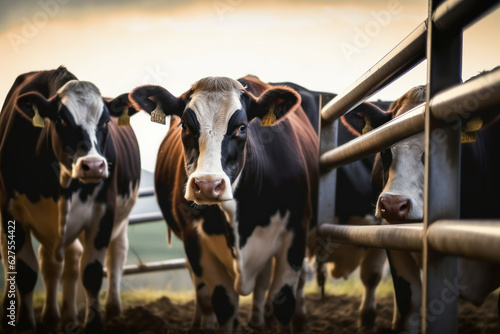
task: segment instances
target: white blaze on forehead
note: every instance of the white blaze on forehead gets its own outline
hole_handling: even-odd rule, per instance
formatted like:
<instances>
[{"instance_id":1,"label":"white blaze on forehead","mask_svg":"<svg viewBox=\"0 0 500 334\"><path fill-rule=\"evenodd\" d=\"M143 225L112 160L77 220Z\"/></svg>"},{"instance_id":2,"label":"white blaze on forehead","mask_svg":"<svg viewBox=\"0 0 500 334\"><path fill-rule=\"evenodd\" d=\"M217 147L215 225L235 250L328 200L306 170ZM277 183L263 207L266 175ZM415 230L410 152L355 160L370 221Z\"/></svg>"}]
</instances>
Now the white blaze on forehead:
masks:
<instances>
[{"instance_id":1,"label":"white blaze on forehead","mask_svg":"<svg viewBox=\"0 0 500 334\"><path fill-rule=\"evenodd\" d=\"M85 128L91 128L95 129L102 114L104 105L102 98L99 91L96 86L89 82L75 80L71 80L59 89L58 93L61 99L61 101L66 107L73 117L77 125L79 125Z\"/></svg>"},{"instance_id":2,"label":"white blaze on forehead","mask_svg":"<svg viewBox=\"0 0 500 334\"><path fill-rule=\"evenodd\" d=\"M108 173L107 168L107 161L99 152L96 146L97 140L96 132L98 124L103 112L104 104L103 100L98 89L94 84L85 81L71 80L58 90L58 94L61 99L61 103L65 105L67 109L72 116L76 124L82 128L88 135L91 147L89 151L85 156L77 158L72 167L72 174L74 178L79 174L78 170L81 166L81 161L89 158L101 160L105 162L105 176L107 177Z\"/></svg>"}]
</instances>

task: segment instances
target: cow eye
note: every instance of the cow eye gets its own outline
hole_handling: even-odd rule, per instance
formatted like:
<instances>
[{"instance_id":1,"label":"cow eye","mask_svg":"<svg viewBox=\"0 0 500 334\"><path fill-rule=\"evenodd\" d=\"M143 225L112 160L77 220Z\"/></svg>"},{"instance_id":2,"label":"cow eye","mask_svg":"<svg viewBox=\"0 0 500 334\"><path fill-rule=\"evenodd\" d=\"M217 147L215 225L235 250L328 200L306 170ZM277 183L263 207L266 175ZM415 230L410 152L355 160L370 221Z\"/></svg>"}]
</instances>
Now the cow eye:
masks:
<instances>
[{"instance_id":1,"label":"cow eye","mask_svg":"<svg viewBox=\"0 0 500 334\"><path fill-rule=\"evenodd\" d=\"M241 124L239 128L239 134L241 134L246 133L247 127L245 124Z\"/></svg>"},{"instance_id":2,"label":"cow eye","mask_svg":"<svg viewBox=\"0 0 500 334\"><path fill-rule=\"evenodd\" d=\"M57 121L60 126L65 127L67 126L67 123L61 116Z\"/></svg>"},{"instance_id":3,"label":"cow eye","mask_svg":"<svg viewBox=\"0 0 500 334\"><path fill-rule=\"evenodd\" d=\"M181 127L183 131L186 131L188 128L186 124L185 123L181 121L180 123L180 127Z\"/></svg>"}]
</instances>

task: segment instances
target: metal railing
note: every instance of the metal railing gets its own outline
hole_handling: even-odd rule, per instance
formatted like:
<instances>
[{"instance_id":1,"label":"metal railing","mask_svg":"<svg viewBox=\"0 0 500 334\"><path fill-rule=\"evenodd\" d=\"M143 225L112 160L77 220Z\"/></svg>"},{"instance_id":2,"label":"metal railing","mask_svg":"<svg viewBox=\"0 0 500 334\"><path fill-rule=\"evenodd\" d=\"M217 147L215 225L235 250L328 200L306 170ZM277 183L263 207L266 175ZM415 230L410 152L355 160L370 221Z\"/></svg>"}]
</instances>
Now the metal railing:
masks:
<instances>
[{"instance_id":1,"label":"metal railing","mask_svg":"<svg viewBox=\"0 0 500 334\"><path fill-rule=\"evenodd\" d=\"M450 0L430 0L428 18L382 59L344 92L325 105L321 112L320 143L320 165L321 169L318 210L319 238L339 242L371 247L411 251L421 251L423 255L423 268L422 323L410 327L410 333L458 333L458 300L450 302L441 312L437 320L427 318L429 301L440 300L444 281L456 281L458 264L456 256L488 261L500 264L500 221L458 221L459 205L460 147L459 143L460 129L453 129L445 120L458 116L457 109L451 107L473 96L480 96L475 100L474 113L500 104L500 69L461 85L462 30L498 5L498 1ZM357 226L333 225L336 179L335 168L384 150L401 140L425 130L426 140L425 156L426 164L424 207L424 222L419 224L406 224L371 226ZM428 66L427 102L363 136L336 148L336 137L337 119L418 64L425 58ZM439 127L445 134L445 141L438 143L430 138L431 131ZM440 187L436 186L438 178ZM444 168L445 173L439 171Z\"/></svg>"}]
</instances>

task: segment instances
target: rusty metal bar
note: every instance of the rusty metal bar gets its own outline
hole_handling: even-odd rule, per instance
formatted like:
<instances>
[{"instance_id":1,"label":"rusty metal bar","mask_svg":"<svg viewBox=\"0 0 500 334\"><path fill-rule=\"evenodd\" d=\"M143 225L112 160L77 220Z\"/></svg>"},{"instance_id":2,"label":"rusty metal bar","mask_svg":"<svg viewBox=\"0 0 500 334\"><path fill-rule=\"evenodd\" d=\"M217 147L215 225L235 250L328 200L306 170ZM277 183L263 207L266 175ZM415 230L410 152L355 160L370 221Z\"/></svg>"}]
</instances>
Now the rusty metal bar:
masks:
<instances>
[{"instance_id":1,"label":"rusty metal bar","mask_svg":"<svg viewBox=\"0 0 500 334\"><path fill-rule=\"evenodd\" d=\"M318 234L326 240L336 243L341 243L352 244L367 247L387 248L392 249L416 252L422 251L422 239L423 223L406 223L404 224L380 225L370 225L362 226L325 224L318 227Z\"/></svg>"},{"instance_id":2,"label":"rusty metal bar","mask_svg":"<svg viewBox=\"0 0 500 334\"><path fill-rule=\"evenodd\" d=\"M433 249L443 253L500 264L500 221L497 221L441 220L432 224L427 231L427 236L429 244Z\"/></svg>"}]
</instances>

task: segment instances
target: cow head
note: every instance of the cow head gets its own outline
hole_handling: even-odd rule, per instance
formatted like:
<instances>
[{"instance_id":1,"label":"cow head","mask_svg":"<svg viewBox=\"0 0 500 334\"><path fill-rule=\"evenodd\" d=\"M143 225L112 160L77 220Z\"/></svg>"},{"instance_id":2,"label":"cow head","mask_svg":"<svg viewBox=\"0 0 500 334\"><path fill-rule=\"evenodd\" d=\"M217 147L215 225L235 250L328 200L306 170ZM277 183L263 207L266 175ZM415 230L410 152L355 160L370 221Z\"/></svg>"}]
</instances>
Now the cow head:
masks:
<instances>
[{"instance_id":1,"label":"cow head","mask_svg":"<svg viewBox=\"0 0 500 334\"><path fill-rule=\"evenodd\" d=\"M198 204L216 204L232 199L241 172L245 164L247 135L251 131L248 124L252 119L263 116L268 113L270 108L274 108L278 118L288 111L296 108L300 103L300 96L290 88L284 87L274 87L264 91L258 99L246 91L240 83L232 79L221 77L210 77L199 80L191 89L179 98L173 96L170 92L159 86L142 86L133 91L129 96L135 107L151 113L156 109L163 111L167 115L175 115L181 118L179 125L182 129L181 136L184 149L185 166L188 178L185 193L185 198Z\"/></svg>"},{"instance_id":2,"label":"cow head","mask_svg":"<svg viewBox=\"0 0 500 334\"><path fill-rule=\"evenodd\" d=\"M424 134L420 133L399 142L378 154L375 159L372 176L373 182L381 193L378 199L375 213L376 217L385 219L389 221L412 220L423 220L424 168ZM389 107L394 118L425 102L426 86L417 86L406 93Z\"/></svg>"},{"instance_id":3,"label":"cow head","mask_svg":"<svg viewBox=\"0 0 500 334\"><path fill-rule=\"evenodd\" d=\"M129 108L128 114L133 110L129 106L127 94L123 94L111 101L104 101L97 87L90 82L71 80L59 89L56 95L49 99L36 92L29 92L19 96L16 102L16 108L26 119L32 119L39 116L45 119L43 123L45 135L51 138L53 150L61 168L61 173L85 183L95 183L109 176L109 167L111 163L105 155L105 148L108 138L108 125L111 115L116 116L122 115L125 108Z\"/></svg>"}]
</instances>

